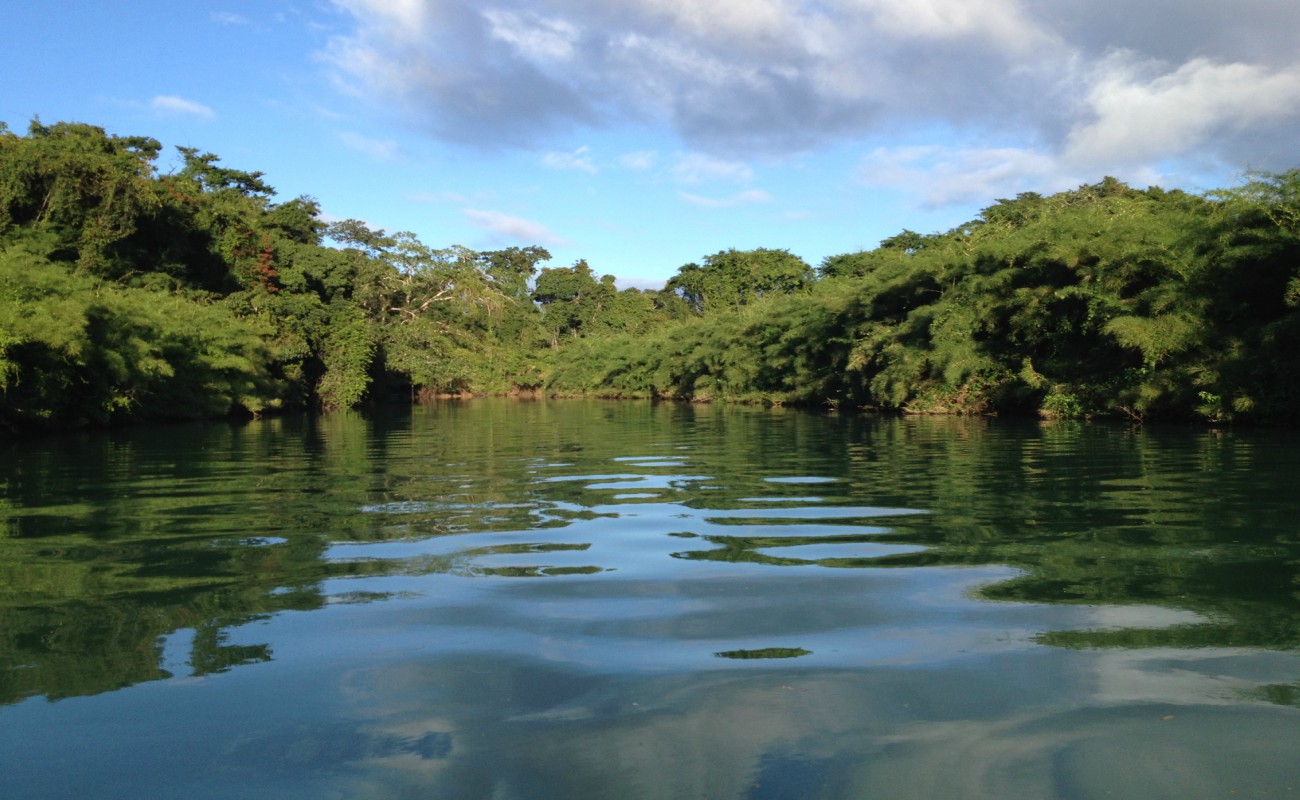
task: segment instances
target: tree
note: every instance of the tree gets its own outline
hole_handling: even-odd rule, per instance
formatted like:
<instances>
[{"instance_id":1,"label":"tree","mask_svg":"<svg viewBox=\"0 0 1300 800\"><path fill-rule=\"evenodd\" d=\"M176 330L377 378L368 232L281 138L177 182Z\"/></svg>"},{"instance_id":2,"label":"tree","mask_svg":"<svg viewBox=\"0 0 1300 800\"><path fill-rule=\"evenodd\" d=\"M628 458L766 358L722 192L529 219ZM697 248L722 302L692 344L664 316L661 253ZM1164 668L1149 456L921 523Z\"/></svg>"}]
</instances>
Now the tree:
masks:
<instances>
[{"instance_id":1,"label":"tree","mask_svg":"<svg viewBox=\"0 0 1300 800\"><path fill-rule=\"evenodd\" d=\"M477 257L481 269L503 298L499 313L492 315L489 324L495 336L511 348L526 349L534 347L542 335L540 328L540 312L531 295L531 281L538 272L538 264L551 258L550 252L539 246L513 247L502 250L480 252Z\"/></svg>"},{"instance_id":2,"label":"tree","mask_svg":"<svg viewBox=\"0 0 1300 800\"><path fill-rule=\"evenodd\" d=\"M543 308L543 324L551 335L552 347L558 347L560 336L564 334L577 335L590 325L614 291L611 277L608 282L598 281L586 260L578 260L572 267L543 269L537 279L532 296Z\"/></svg>"},{"instance_id":3,"label":"tree","mask_svg":"<svg viewBox=\"0 0 1300 800\"><path fill-rule=\"evenodd\" d=\"M302 244L320 245L327 226L320 218L321 207L313 197L301 196L292 200L272 207L267 217L267 224L284 239Z\"/></svg>"},{"instance_id":4,"label":"tree","mask_svg":"<svg viewBox=\"0 0 1300 800\"><path fill-rule=\"evenodd\" d=\"M745 305L763 297L805 291L814 280L814 272L803 260L785 250L760 249L747 251L727 250L705 257L703 266L692 262L682 266L674 277L668 281L667 288L676 292L699 313Z\"/></svg>"},{"instance_id":5,"label":"tree","mask_svg":"<svg viewBox=\"0 0 1300 800\"><path fill-rule=\"evenodd\" d=\"M512 247L502 250L482 252L478 254L478 259L485 274L495 283L502 294L521 301L529 297L529 283L538 271L538 263L551 259L551 254L545 249L539 246L523 247Z\"/></svg>"},{"instance_id":6,"label":"tree","mask_svg":"<svg viewBox=\"0 0 1300 800\"><path fill-rule=\"evenodd\" d=\"M249 197L259 197L264 201L276 193L274 189L262 180L263 172L247 172L218 166L219 157L211 153L200 153L197 148L177 146L177 150L182 154L184 165L180 173L181 177L194 181L206 192L219 193L225 191L233 191Z\"/></svg>"},{"instance_id":7,"label":"tree","mask_svg":"<svg viewBox=\"0 0 1300 800\"><path fill-rule=\"evenodd\" d=\"M75 261L79 270L114 278L131 269L116 258L112 248L135 232L143 219L153 213L161 203L153 180L154 163L162 145L148 137L111 137L100 127L78 123L60 123L46 127L34 119L26 138L0 133L0 234L19 226L28 233L53 234L47 253L59 260Z\"/></svg>"}]
</instances>

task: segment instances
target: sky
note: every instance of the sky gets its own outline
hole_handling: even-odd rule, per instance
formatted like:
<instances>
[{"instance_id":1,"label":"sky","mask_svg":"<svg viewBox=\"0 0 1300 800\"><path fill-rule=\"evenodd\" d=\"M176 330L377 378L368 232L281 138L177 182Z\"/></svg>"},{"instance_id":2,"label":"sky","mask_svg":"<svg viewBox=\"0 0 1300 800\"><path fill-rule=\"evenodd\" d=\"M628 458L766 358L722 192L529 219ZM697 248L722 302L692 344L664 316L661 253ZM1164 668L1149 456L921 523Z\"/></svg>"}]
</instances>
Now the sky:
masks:
<instances>
[{"instance_id":1,"label":"sky","mask_svg":"<svg viewBox=\"0 0 1300 800\"><path fill-rule=\"evenodd\" d=\"M1250 171L1300 168L1300 3L1291 0L536 0L46 0L8 3L0 16L0 121L22 134L31 120L87 122L119 135L152 135L168 148L159 169L178 169L174 145L215 153L230 168L263 172L280 201L311 195L329 220L354 218L390 232L412 231L433 248L459 244L479 251L541 244L557 268L585 258L597 273L616 275L621 286L656 287L687 263L728 248L785 248L816 267L826 256L866 249L905 229L926 233L954 228L997 200L1028 191L1049 194L1113 176L1134 185L1202 191L1234 185Z\"/></svg>"}]
</instances>

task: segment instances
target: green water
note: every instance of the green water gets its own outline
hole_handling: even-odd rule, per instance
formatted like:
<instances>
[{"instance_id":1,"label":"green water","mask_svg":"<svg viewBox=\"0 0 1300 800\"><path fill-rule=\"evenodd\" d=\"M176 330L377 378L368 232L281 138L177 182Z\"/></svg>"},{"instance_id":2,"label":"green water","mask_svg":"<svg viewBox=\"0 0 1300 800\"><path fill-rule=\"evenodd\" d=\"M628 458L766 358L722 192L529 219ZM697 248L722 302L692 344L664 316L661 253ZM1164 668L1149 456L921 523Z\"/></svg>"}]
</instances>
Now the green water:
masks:
<instances>
[{"instance_id":1,"label":"green water","mask_svg":"<svg viewBox=\"0 0 1300 800\"><path fill-rule=\"evenodd\" d=\"M832 416L797 411L595 402L515 402L499 400L250 423L146 428L7 445L0 452L0 798L736 798L1285 797L1300 791L1300 435L1273 431L1136 430L1116 425Z\"/></svg>"}]
</instances>

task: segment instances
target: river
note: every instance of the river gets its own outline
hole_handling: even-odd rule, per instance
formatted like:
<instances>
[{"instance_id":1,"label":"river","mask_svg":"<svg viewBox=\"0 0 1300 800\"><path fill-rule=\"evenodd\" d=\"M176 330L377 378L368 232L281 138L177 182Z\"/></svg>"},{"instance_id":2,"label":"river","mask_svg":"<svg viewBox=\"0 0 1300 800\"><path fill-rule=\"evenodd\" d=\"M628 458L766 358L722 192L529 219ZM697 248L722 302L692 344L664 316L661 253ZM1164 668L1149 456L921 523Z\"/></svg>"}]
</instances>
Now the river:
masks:
<instances>
[{"instance_id":1,"label":"river","mask_svg":"<svg viewBox=\"0 0 1300 800\"><path fill-rule=\"evenodd\" d=\"M795 410L593 401L513 401L500 399L249 422L144 427L5 444L0 471L0 795L9 798L1103 798L1282 797L1300 794L1300 440L1296 432L1134 428L1122 424L838 415Z\"/></svg>"}]
</instances>

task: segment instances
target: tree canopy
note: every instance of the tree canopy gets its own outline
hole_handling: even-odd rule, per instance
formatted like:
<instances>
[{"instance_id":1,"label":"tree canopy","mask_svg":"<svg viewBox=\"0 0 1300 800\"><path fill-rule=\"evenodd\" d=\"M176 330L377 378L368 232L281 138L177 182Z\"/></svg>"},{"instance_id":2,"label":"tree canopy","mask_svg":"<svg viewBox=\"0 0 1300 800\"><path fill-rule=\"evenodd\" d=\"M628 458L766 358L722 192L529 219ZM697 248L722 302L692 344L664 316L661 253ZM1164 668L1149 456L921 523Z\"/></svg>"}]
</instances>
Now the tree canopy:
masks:
<instances>
[{"instance_id":1,"label":"tree canopy","mask_svg":"<svg viewBox=\"0 0 1300 800\"><path fill-rule=\"evenodd\" d=\"M727 250L705 257L702 265L694 263L684 264L667 284L667 289L678 292L683 299L698 312L703 313L745 305L766 297L804 291L811 285L814 275L807 263L785 250L760 249L747 251Z\"/></svg>"},{"instance_id":2,"label":"tree canopy","mask_svg":"<svg viewBox=\"0 0 1300 800\"><path fill-rule=\"evenodd\" d=\"M1300 171L1253 175L1238 186L1199 195L1129 186L1112 178L1048 196L1028 192L992 203L975 218L946 232L901 231L871 250L829 256L815 269L785 249L722 250L680 267L660 292L625 289L581 259L569 267L546 267L551 253L538 245L480 252L454 245L434 248L409 232L388 233L352 219L326 224L315 198L278 200L264 173L227 167L215 154L179 147L181 168L165 175L156 168L162 145L149 137L112 135L90 124L33 122L24 136L0 125L0 432L15 433L116 421L350 406L391 395L530 392L809 404L936 413L1021 413L1057 417L1112 415L1136 420L1287 421L1300 389Z\"/></svg>"}]
</instances>

